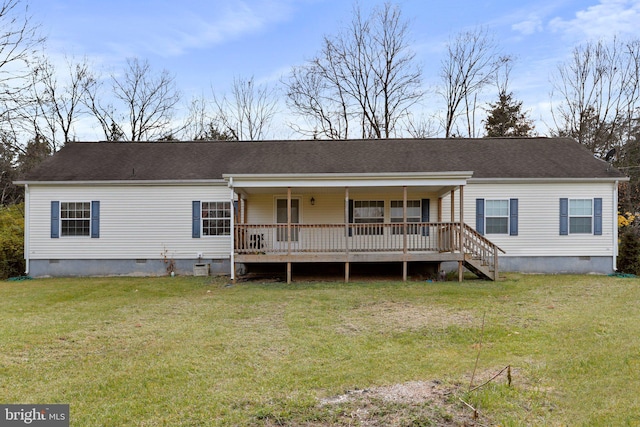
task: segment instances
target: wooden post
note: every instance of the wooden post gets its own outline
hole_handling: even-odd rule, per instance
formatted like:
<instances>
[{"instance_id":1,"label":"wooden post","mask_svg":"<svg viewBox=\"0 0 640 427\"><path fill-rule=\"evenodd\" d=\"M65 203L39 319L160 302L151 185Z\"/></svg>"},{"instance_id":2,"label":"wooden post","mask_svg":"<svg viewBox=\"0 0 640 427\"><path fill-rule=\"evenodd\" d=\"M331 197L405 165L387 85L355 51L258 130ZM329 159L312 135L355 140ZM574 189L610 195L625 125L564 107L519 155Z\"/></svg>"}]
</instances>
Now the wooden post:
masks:
<instances>
[{"instance_id":1,"label":"wooden post","mask_svg":"<svg viewBox=\"0 0 640 427\"><path fill-rule=\"evenodd\" d=\"M464 187L462 184L459 188L460 193L459 197L460 201L459 211L460 229L460 250L464 257L465 250L464 233L465 233L464 224Z\"/></svg>"},{"instance_id":2,"label":"wooden post","mask_svg":"<svg viewBox=\"0 0 640 427\"><path fill-rule=\"evenodd\" d=\"M350 271L349 260L349 187L345 187L345 218L344 216L345 222L345 255L346 259L345 264L345 283L349 282Z\"/></svg>"},{"instance_id":3,"label":"wooden post","mask_svg":"<svg viewBox=\"0 0 640 427\"><path fill-rule=\"evenodd\" d=\"M230 246L230 267L231 269L230 274L230 278L233 284L237 283L236 282L235 271L236 266L235 263L235 256L237 236L237 227L236 227L234 215L232 214L230 217L230 227L231 231L230 235L231 239ZM230 195L230 207L233 213L234 206L235 191L231 188Z\"/></svg>"},{"instance_id":4,"label":"wooden post","mask_svg":"<svg viewBox=\"0 0 640 427\"><path fill-rule=\"evenodd\" d=\"M454 235L455 210L455 191L453 188L450 192L450 224L451 222L450 229L450 236L449 243L451 250L451 252L455 252Z\"/></svg>"},{"instance_id":5,"label":"wooden post","mask_svg":"<svg viewBox=\"0 0 640 427\"><path fill-rule=\"evenodd\" d=\"M463 280L463 261L458 261L458 282L462 282Z\"/></svg>"},{"instance_id":6,"label":"wooden post","mask_svg":"<svg viewBox=\"0 0 640 427\"><path fill-rule=\"evenodd\" d=\"M287 263L287 284L291 284L291 264L290 260L291 254L291 216L292 218L291 211L291 187L288 187L287 192L287 225L288 257L289 261Z\"/></svg>"},{"instance_id":7,"label":"wooden post","mask_svg":"<svg viewBox=\"0 0 640 427\"><path fill-rule=\"evenodd\" d=\"M407 228L407 186L403 186L403 252L404 256L403 265L403 282L406 282L407 278L407 265L406 256L408 252L408 248L407 241L408 238L407 233L408 229Z\"/></svg>"},{"instance_id":8,"label":"wooden post","mask_svg":"<svg viewBox=\"0 0 640 427\"><path fill-rule=\"evenodd\" d=\"M347 262L345 262L345 283L349 283L350 269L350 264L347 260Z\"/></svg>"}]
</instances>

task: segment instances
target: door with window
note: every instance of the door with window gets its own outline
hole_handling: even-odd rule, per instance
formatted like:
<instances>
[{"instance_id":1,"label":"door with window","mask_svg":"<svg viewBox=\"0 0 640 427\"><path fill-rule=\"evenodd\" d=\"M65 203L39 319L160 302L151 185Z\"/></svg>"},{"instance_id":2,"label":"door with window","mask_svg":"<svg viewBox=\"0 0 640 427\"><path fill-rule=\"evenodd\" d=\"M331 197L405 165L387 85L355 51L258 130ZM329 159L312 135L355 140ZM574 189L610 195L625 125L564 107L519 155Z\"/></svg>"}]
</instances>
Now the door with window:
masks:
<instances>
[{"instance_id":1,"label":"door with window","mask_svg":"<svg viewBox=\"0 0 640 427\"><path fill-rule=\"evenodd\" d=\"M278 225L276 240L284 243L288 242L288 231L286 225L287 223L287 198L278 198L276 201L276 222ZM291 198L291 243L298 242L299 238L299 228L295 224L299 224L300 210L300 199L295 199ZM285 226L279 226L284 224Z\"/></svg>"}]
</instances>

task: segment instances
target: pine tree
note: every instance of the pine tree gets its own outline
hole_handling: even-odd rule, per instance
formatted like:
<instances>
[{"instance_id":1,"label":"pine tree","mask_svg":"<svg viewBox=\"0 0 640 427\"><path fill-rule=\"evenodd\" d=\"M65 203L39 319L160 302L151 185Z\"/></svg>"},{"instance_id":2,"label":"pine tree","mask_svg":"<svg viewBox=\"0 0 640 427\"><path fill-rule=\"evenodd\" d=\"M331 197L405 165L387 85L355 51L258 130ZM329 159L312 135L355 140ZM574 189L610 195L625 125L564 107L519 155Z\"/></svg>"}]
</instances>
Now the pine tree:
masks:
<instances>
[{"instance_id":1,"label":"pine tree","mask_svg":"<svg viewBox=\"0 0 640 427\"><path fill-rule=\"evenodd\" d=\"M498 102L488 105L491 107L488 111L488 115L485 124L486 137L507 137L511 136L524 137L531 136L534 129L533 123L522 110L522 103L513 99L513 93L506 93L506 91L500 91Z\"/></svg>"}]
</instances>

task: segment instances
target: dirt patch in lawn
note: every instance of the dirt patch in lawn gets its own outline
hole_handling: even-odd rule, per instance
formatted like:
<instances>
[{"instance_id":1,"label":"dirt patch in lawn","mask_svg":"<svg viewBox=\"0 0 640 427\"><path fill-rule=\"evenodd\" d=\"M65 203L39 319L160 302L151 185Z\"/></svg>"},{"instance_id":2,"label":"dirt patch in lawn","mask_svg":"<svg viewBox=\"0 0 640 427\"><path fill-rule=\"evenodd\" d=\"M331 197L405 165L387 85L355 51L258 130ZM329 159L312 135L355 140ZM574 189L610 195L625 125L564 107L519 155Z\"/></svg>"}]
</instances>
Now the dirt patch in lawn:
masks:
<instances>
[{"instance_id":1,"label":"dirt patch in lawn","mask_svg":"<svg viewBox=\"0 0 640 427\"><path fill-rule=\"evenodd\" d=\"M349 335L372 330L388 331L397 332L418 330L424 328L439 328L444 329L450 326L469 327L478 323L472 314L462 311L455 311L433 306L427 307L414 305L406 302L397 302L383 301L374 304L358 307L351 311L348 318L343 318L343 322L338 328L338 332Z\"/></svg>"},{"instance_id":2,"label":"dirt patch in lawn","mask_svg":"<svg viewBox=\"0 0 640 427\"><path fill-rule=\"evenodd\" d=\"M478 426L487 425L487 420L480 414L474 415L474 411L469 408L457 397L458 388L443 385L440 381L412 381L406 383L360 390L351 390L341 395L321 400L319 406L328 410L331 415L329 424L323 425L344 426L358 425L374 427L381 426ZM310 426L316 425L310 422Z\"/></svg>"}]
</instances>

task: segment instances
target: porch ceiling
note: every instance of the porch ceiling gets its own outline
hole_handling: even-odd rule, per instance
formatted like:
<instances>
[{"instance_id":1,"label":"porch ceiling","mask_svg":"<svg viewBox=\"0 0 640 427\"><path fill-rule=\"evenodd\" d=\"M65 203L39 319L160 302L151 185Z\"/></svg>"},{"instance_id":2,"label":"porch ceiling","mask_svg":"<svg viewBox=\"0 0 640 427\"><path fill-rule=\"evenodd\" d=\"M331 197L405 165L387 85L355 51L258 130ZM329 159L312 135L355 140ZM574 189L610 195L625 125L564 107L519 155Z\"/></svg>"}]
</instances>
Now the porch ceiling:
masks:
<instances>
[{"instance_id":1,"label":"porch ceiling","mask_svg":"<svg viewBox=\"0 0 640 427\"><path fill-rule=\"evenodd\" d=\"M468 179L472 177L473 172L467 171L453 171L449 172L429 173L411 173L351 174L337 174L279 175L275 174L263 175L252 174L236 175L223 175L229 186L238 193L253 194L280 192L289 187L299 192L330 193L342 193L346 187L369 193L383 192L407 186L410 191L416 191L443 194L458 186L465 185Z\"/></svg>"}]
</instances>

